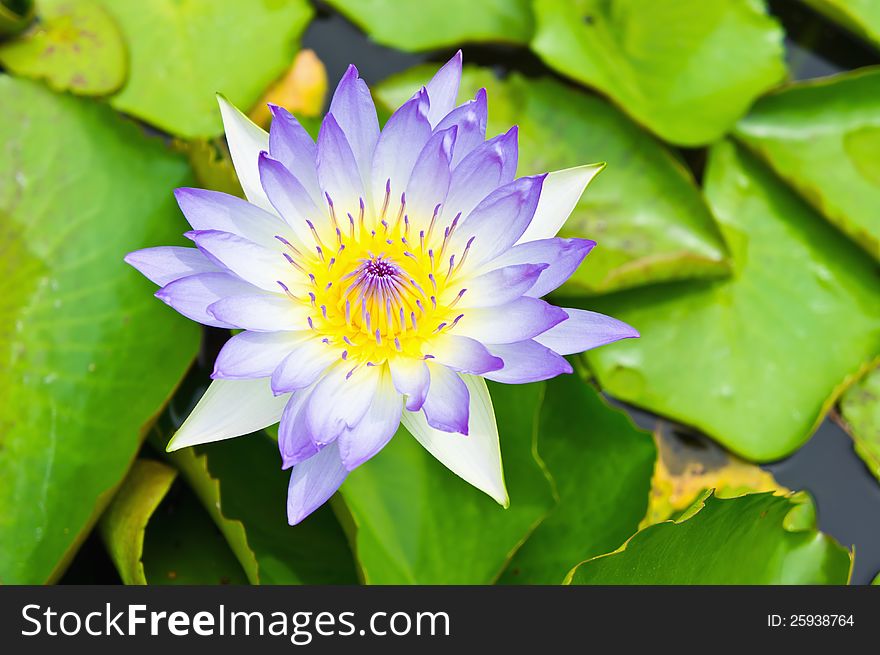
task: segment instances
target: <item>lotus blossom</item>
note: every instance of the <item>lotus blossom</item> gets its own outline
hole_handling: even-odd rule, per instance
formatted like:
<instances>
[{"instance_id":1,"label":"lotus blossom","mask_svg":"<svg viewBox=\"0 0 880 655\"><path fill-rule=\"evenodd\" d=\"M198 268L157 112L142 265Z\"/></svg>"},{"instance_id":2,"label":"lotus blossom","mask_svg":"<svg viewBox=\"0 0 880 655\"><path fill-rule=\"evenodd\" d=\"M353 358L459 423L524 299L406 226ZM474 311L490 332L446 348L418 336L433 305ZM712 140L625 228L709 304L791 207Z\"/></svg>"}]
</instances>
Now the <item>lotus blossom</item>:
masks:
<instances>
[{"instance_id":1,"label":"lotus blossom","mask_svg":"<svg viewBox=\"0 0 880 655\"><path fill-rule=\"evenodd\" d=\"M517 127L486 141L487 99L485 90L456 107L462 69L460 51L380 127L369 89L352 65L339 82L316 143L290 113L275 105L268 135L220 96L219 102L231 156L247 200L209 190L178 188L175 196L192 230L186 234L196 247L154 247L130 253L125 260L162 288L155 295L183 315L205 325L240 330L219 352L208 390L168 445L169 450L245 435L279 422L278 441L283 469L292 468L287 505L289 523L297 524L331 497L352 470L380 452L401 425L449 469L503 505L508 505L493 407L485 380L514 384L544 380L573 370L564 356L639 334L631 326L597 313L554 306L539 298L563 284L596 244L591 240L555 237L601 164L517 178Z\"/></svg>"}]
</instances>

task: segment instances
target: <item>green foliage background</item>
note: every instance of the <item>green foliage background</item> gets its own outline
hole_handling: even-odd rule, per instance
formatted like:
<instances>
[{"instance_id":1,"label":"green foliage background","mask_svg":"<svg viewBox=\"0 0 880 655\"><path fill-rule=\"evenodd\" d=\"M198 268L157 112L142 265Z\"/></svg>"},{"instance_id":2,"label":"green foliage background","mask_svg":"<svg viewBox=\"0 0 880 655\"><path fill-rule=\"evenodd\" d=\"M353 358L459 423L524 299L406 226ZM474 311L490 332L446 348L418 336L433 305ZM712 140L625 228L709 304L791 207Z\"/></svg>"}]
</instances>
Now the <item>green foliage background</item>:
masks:
<instances>
[{"instance_id":1,"label":"green foliage background","mask_svg":"<svg viewBox=\"0 0 880 655\"><path fill-rule=\"evenodd\" d=\"M84 542L104 560L87 581L135 584L847 584L854 554L818 529L811 497L783 488L755 464L791 456L829 413L852 435L858 457L880 479L880 68L867 67L813 80L792 82L788 63L803 55L763 0L328 0L317 9L305 0L37 0L34 11L16 15L0 4L0 268L0 584L59 582ZM609 165L577 205L562 234L596 239L600 245L557 296L569 304L612 314L636 326L644 336L575 357L576 375L528 386L492 385L511 506L505 510L452 474L402 431L381 454L353 473L329 504L296 528L286 525L286 477L267 433L165 455L163 446L204 389L220 333L201 330L153 298L151 285L121 262L126 251L179 241L186 228L170 192L188 184L236 192L213 94L218 90L243 109L252 108L291 64L305 29L337 12L363 31L388 60L430 62L382 79L369 79L382 116L408 97L459 46L468 62L500 61L504 68L467 64L460 99L488 88L490 135L520 124L520 175L606 160ZM835 29L880 64L880 1L790 0L820 29ZM619 402L623 401L708 436L723 463L683 455L660 426L653 435L636 427ZM306 125L315 126L319 112L296 107ZM332 57L333 43L318 44L317 55Z\"/></svg>"}]
</instances>

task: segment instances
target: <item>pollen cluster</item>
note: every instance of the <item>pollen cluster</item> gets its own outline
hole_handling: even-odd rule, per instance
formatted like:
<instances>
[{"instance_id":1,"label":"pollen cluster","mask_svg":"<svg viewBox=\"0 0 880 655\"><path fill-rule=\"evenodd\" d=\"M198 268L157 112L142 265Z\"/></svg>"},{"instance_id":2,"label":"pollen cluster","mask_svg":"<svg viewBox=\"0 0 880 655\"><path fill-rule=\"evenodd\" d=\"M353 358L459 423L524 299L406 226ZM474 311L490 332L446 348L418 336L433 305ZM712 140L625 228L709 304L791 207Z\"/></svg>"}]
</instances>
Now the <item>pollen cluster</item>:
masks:
<instances>
[{"instance_id":1,"label":"pollen cluster","mask_svg":"<svg viewBox=\"0 0 880 655\"><path fill-rule=\"evenodd\" d=\"M449 252L449 241L459 222L458 215L446 226L439 226L440 204L435 208L431 219L417 222L428 227L416 229L406 210L406 200L403 196L396 211L388 212L390 189L386 187L386 198L379 216L370 217L362 202L357 216L350 213L341 221L329 202L331 228L322 234L309 222L313 243L304 251L282 237L277 237L285 246L284 256L295 271L299 283L294 286L278 281L292 301L308 306L308 327L316 332L322 342L341 351L340 357L354 366L380 364L393 357L430 357L430 341L433 336L452 329L464 316L456 306L465 293L458 278L471 243L459 254Z\"/></svg>"}]
</instances>

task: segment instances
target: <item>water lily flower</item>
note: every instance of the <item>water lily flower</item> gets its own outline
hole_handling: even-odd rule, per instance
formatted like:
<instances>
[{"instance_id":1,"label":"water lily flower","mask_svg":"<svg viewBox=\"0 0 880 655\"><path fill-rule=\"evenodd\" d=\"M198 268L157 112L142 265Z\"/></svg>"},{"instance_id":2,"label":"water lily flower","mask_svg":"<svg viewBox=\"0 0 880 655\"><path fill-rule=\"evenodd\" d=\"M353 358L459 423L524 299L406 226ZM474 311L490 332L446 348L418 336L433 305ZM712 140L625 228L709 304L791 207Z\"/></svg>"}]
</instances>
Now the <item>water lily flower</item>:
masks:
<instances>
[{"instance_id":1,"label":"water lily flower","mask_svg":"<svg viewBox=\"0 0 880 655\"><path fill-rule=\"evenodd\" d=\"M240 330L220 351L208 390L168 445L169 450L245 435L279 422L278 443L284 468L292 468L287 505L289 523L297 524L322 504L340 487L348 473L378 453L402 425L447 468L507 507L495 414L485 380L514 384L544 380L573 370L564 356L639 334L629 325L594 312L556 307L540 298L561 285L581 263L595 242L555 236L602 164L517 178L517 127L486 141L487 101L485 90L456 107L461 75L460 51L380 128L369 89L352 65L339 82L316 143L290 113L275 105L268 135L220 96L219 102L232 159L247 200L208 190L178 188L176 198L192 230L186 234L196 248L156 247L130 253L125 260L162 288L155 295L183 315L206 325Z\"/></svg>"}]
</instances>

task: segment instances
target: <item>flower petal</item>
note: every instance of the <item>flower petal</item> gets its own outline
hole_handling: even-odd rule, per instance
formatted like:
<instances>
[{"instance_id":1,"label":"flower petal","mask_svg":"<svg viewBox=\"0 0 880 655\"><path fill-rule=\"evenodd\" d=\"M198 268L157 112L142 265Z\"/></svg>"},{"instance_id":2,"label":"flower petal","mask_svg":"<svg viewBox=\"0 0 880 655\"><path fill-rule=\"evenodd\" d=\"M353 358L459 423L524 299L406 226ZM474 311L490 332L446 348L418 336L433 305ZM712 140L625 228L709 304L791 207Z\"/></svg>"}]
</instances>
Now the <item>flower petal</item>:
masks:
<instances>
[{"instance_id":1,"label":"flower petal","mask_svg":"<svg viewBox=\"0 0 880 655\"><path fill-rule=\"evenodd\" d=\"M550 348L561 355L565 355L578 353L623 339L640 337L639 332L627 324L611 317L599 313L578 309L564 308L568 318L549 330L535 337L535 341Z\"/></svg>"},{"instance_id":2,"label":"flower petal","mask_svg":"<svg viewBox=\"0 0 880 655\"><path fill-rule=\"evenodd\" d=\"M316 445L320 446L335 441L344 430L355 426L365 414L370 405L379 377L378 367L361 367L348 377L349 366L340 363L328 371L317 383L304 409L305 426Z\"/></svg>"},{"instance_id":3,"label":"flower petal","mask_svg":"<svg viewBox=\"0 0 880 655\"><path fill-rule=\"evenodd\" d=\"M523 243L515 246L485 266L486 269L498 266L508 266L518 264L544 262L548 267L541 273L533 287L528 290L525 294L534 297L540 297L556 289L571 276L595 245L594 241L576 238L566 239L556 237Z\"/></svg>"},{"instance_id":4,"label":"flower petal","mask_svg":"<svg viewBox=\"0 0 880 655\"><path fill-rule=\"evenodd\" d=\"M316 445L305 425L305 416L303 410L314 387L310 387L292 393L281 417L278 432L278 441L279 449L282 459L282 469L287 469L300 463L310 458L319 452L320 448Z\"/></svg>"},{"instance_id":5,"label":"flower petal","mask_svg":"<svg viewBox=\"0 0 880 655\"><path fill-rule=\"evenodd\" d=\"M360 78L356 66L350 65L338 84L331 101L329 111L335 118L346 137L356 161L365 186L369 183L373 153L379 136L379 125L376 110L367 84Z\"/></svg>"},{"instance_id":6,"label":"flower petal","mask_svg":"<svg viewBox=\"0 0 880 655\"><path fill-rule=\"evenodd\" d=\"M473 242L468 259L468 268L472 270L479 265L496 257L513 245L531 221L538 203L544 175L520 178L493 191L468 214L449 239L449 248L451 253L463 253L469 243Z\"/></svg>"},{"instance_id":7,"label":"flower petal","mask_svg":"<svg viewBox=\"0 0 880 655\"><path fill-rule=\"evenodd\" d=\"M214 380L184 423L172 438L167 447L168 452L190 446L222 440L252 433L278 422L289 396L275 396L269 387L268 377L248 380Z\"/></svg>"},{"instance_id":8,"label":"flower petal","mask_svg":"<svg viewBox=\"0 0 880 655\"><path fill-rule=\"evenodd\" d=\"M322 190L329 197L337 216L341 219L351 212L357 218L360 203L365 201L364 188L355 157L343 131L332 114L327 114L322 123L317 142L317 170L319 182Z\"/></svg>"},{"instance_id":9,"label":"flower petal","mask_svg":"<svg viewBox=\"0 0 880 655\"><path fill-rule=\"evenodd\" d=\"M410 411L417 411L422 408L429 389L430 377L427 365L423 360L404 357L400 357L388 360L394 386L402 394L406 396L406 409Z\"/></svg>"},{"instance_id":10,"label":"flower petal","mask_svg":"<svg viewBox=\"0 0 880 655\"><path fill-rule=\"evenodd\" d=\"M259 153L269 149L269 135L229 102L226 98L219 94L217 96L232 161L243 190L248 201L267 211L273 211L260 183L257 165Z\"/></svg>"},{"instance_id":11,"label":"flower petal","mask_svg":"<svg viewBox=\"0 0 880 655\"><path fill-rule=\"evenodd\" d=\"M498 187L513 181L516 172L518 153L517 138L518 130L515 125L506 133L495 137L478 146L460 161L452 173L449 190L444 207L443 215L449 222L458 214L465 217L484 199Z\"/></svg>"},{"instance_id":12,"label":"flower petal","mask_svg":"<svg viewBox=\"0 0 880 655\"><path fill-rule=\"evenodd\" d=\"M512 343L530 339L548 330L568 317L566 311L538 299L525 296L505 305L489 308L470 308L463 312L464 316L456 327L456 333L473 338L485 344L501 344Z\"/></svg>"},{"instance_id":13,"label":"flower petal","mask_svg":"<svg viewBox=\"0 0 880 655\"><path fill-rule=\"evenodd\" d=\"M484 377L491 380L508 384L520 384L546 380L561 374L568 374L574 372L571 366L562 356L533 340L527 340L510 344L496 344L488 347L489 351L503 360L504 364L503 368L487 373Z\"/></svg>"},{"instance_id":14,"label":"flower petal","mask_svg":"<svg viewBox=\"0 0 880 655\"><path fill-rule=\"evenodd\" d=\"M431 126L435 127L455 106L460 86L462 70L462 54L460 49L444 66L440 68L425 88L426 88L430 102L428 117Z\"/></svg>"},{"instance_id":15,"label":"flower petal","mask_svg":"<svg viewBox=\"0 0 880 655\"><path fill-rule=\"evenodd\" d=\"M289 278L291 271L290 266L278 249L271 250L234 234L213 230L188 232L201 251L225 268L247 282L268 291L277 291L281 289L279 282ZM275 241L280 246L280 242Z\"/></svg>"},{"instance_id":16,"label":"flower petal","mask_svg":"<svg viewBox=\"0 0 880 655\"><path fill-rule=\"evenodd\" d=\"M175 280L155 293L155 296L186 317L203 324L216 327L231 328L235 326L214 316L207 308L221 299L230 296L256 292L253 286L226 272L202 273Z\"/></svg>"},{"instance_id":17,"label":"flower petal","mask_svg":"<svg viewBox=\"0 0 880 655\"><path fill-rule=\"evenodd\" d=\"M256 293L257 290L251 287L251 293L230 296L221 299L208 306L208 312L218 320L241 329L267 332L308 330L309 311L306 306L281 295L268 293Z\"/></svg>"},{"instance_id":18,"label":"flower petal","mask_svg":"<svg viewBox=\"0 0 880 655\"><path fill-rule=\"evenodd\" d=\"M422 150L414 165L412 173L406 187L406 213L416 226L423 226L426 230L438 205L444 204L449 187L451 175L450 164L456 139L456 127L434 133Z\"/></svg>"},{"instance_id":19,"label":"flower petal","mask_svg":"<svg viewBox=\"0 0 880 655\"><path fill-rule=\"evenodd\" d=\"M314 141L293 115L285 109L276 105L269 105L273 118L270 128L268 152L272 158L280 162L298 181L306 191L314 204L323 207L323 199L318 182L316 166L316 157L317 149Z\"/></svg>"},{"instance_id":20,"label":"flower petal","mask_svg":"<svg viewBox=\"0 0 880 655\"><path fill-rule=\"evenodd\" d=\"M429 361L427 365L430 373L431 381L427 396L423 405L422 410L429 425L441 431L458 433L463 436L468 434L469 395L467 386L463 381L459 374L440 364L436 364Z\"/></svg>"},{"instance_id":21,"label":"flower petal","mask_svg":"<svg viewBox=\"0 0 880 655\"><path fill-rule=\"evenodd\" d=\"M215 361L212 377L226 379L245 379L271 376L273 372L301 341L311 337L310 332L257 332L245 331L234 336L225 343Z\"/></svg>"},{"instance_id":22,"label":"flower petal","mask_svg":"<svg viewBox=\"0 0 880 655\"><path fill-rule=\"evenodd\" d=\"M401 395L394 387L389 369L383 366L369 407L357 425L343 430L336 441L343 464L348 470L352 470L372 457L382 449L394 435L400 424L403 402Z\"/></svg>"},{"instance_id":23,"label":"flower petal","mask_svg":"<svg viewBox=\"0 0 880 655\"><path fill-rule=\"evenodd\" d=\"M187 188L177 188L174 193L180 207L187 220L194 230L217 230L234 234L264 246L269 247L277 242L275 235L285 235L289 230L286 225L276 214L267 212L240 198L223 193L201 189Z\"/></svg>"},{"instance_id":24,"label":"flower petal","mask_svg":"<svg viewBox=\"0 0 880 655\"><path fill-rule=\"evenodd\" d=\"M402 424L429 452L454 473L490 496L505 508L509 505L509 499L505 488L497 428L492 403L485 382L479 377L464 375L463 379L469 390L470 404L470 414L469 436L465 437L432 428L420 412L405 412L402 417Z\"/></svg>"},{"instance_id":25,"label":"flower petal","mask_svg":"<svg viewBox=\"0 0 880 655\"><path fill-rule=\"evenodd\" d=\"M444 117L436 127L435 131L440 131L455 126L457 130L455 149L452 160L453 167L475 148L484 142L486 133L487 119L487 95L485 89L480 89L473 100L467 102L452 111Z\"/></svg>"},{"instance_id":26,"label":"flower petal","mask_svg":"<svg viewBox=\"0 0 880 655\"><path fill-rule=\"evenodd\" d=\"M515 300L529 292L538 280L544 270L548 268L548 264L521 263L494 269L469 280L462 281L461 285L465 290L458 304L461 308L470 307L492 307L506 304ZM447 291L448 296L443 300L452 301L457 292L454 286Z\"/></svg>"},{"instance_id":27,"label":"flower petal","mask_svg":"<svg viewBox=\"0 0 880 655\"><path fill-rule=\"evenodd\" d=\"M296 236L298 245L314 243L308 220L319 229L329 228L329 217L324 209L325 201L321 205L322 209L318 208L311 196L296 177L280 162L271 158L265 153L261 153L259 161L259 169L261 181L267 196L275 209L291 228Z\"/></svg>"},{"instance_id":28,"label":"flower petal","mask_svg":"<svg viewBox=\"0 0 880 655\"><path fill-rule=\"evenodd\" d=\"M294 391L307 387L314 383L339 356L338 351L323 343L318 338L310 338L296 343L291 351L277 367L271 376L271 387L276 394Z\"/></svg>"},{"instance_id":29,"label":"flower petal","mask_svg":"<svg viewBox=\"0 0 880 655\"><path fill-rule=\"evenodd\" d=\"M589 182L605 167L603 163L581 166L549 173L544 182L539 203L531 222L519 239L518 244L541 239L555 237L575 207Z\"/></svg>"},{"instance_id":30,"label":"flower petal","mask_svg":"<svg viewBox=\"0 0 880 655\"><path fill-rule=\"evenodd\" d=\"M456 371L480 375L503 367L503 361L490 353L484 345L477 341L468 337L453 335L446 333L439 333L424 346L434 361Z\"/></svg>"},{"instance_id":31,"label":"flower petal","mask_svg":"<svg viewBox=\"0 0 880 655\"><path fill-rule=\"evenodd\" d=\"M201 273L214 272L221 272L219 268L197 249L175 246L162 246L142 249L129 253L124 257L124 261L136 269L151 281L160 286L164 286L181 278Z\"/></svg>"},{"instance_id":32,"label":"flower petal","mask_svg":"<svg viewBox=\"0 0 880 655\"><path fill-rule=\"evenodd\" d=\"M343 465L336 444L330 444L312 457L293 467L288 490L287 512L289 524L294 525L299 523L327 501L343 483L349 472Z\"/></svg>"},{"instance_id":33,"label":"flower petal","mask_svg":"<svg viewBox=\"0 0 880 655\"><path fill-rule=\"evenodd\" d=\"M371 177L372 195L375 211L380 214L387 190L394 201L398 202L411 176L415 162L431 135L431 128L426 115L427 98L423 91L404 104L389 118L380 135L373 156Z\"/></svg>"}]
</instances>

